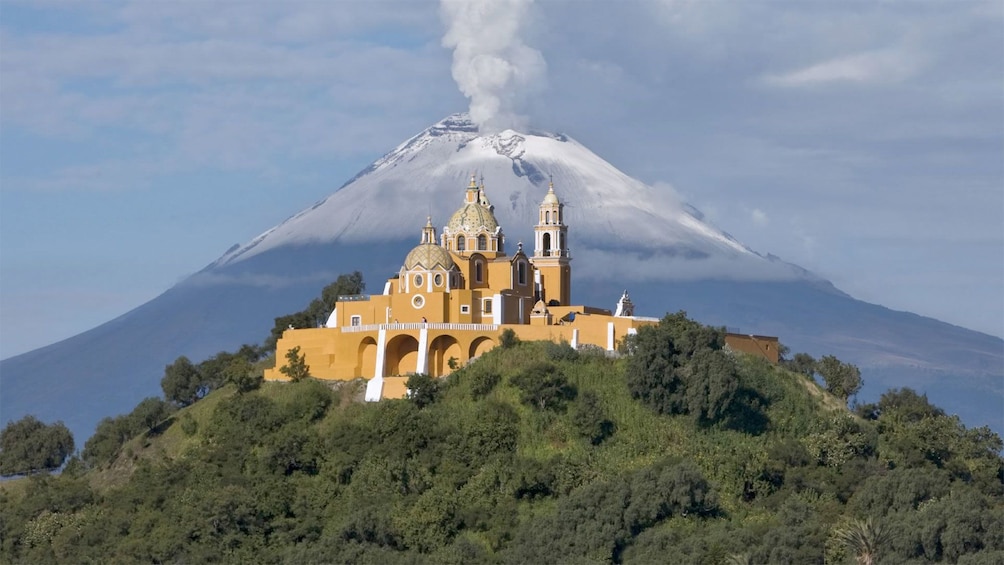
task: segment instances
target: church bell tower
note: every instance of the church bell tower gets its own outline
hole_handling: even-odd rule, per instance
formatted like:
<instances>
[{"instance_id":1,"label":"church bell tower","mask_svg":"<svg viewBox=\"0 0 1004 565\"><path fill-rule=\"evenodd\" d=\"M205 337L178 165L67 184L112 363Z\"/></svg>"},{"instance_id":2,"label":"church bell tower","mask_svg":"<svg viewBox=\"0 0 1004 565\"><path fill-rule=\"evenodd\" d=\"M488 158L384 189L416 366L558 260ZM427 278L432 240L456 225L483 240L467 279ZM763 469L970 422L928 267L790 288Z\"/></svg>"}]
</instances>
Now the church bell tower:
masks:
<instances>
[{"instance_id":1,"label":"church bell tower","mask_svg":"<svg viewBox=\"0 0 1004 565\"><path fill-rule=\"evenodd\" d=\"M552 180L549 184L548 192L540 205L538 223L534 228L535 236L534 254L531 260L537 271L538 298L550 305L554 300L561 306L571 305L570 280L571 282L570 257L567 245L567 226L564 222L563 205L554 192Z\"/></svg>"}]
</instances>

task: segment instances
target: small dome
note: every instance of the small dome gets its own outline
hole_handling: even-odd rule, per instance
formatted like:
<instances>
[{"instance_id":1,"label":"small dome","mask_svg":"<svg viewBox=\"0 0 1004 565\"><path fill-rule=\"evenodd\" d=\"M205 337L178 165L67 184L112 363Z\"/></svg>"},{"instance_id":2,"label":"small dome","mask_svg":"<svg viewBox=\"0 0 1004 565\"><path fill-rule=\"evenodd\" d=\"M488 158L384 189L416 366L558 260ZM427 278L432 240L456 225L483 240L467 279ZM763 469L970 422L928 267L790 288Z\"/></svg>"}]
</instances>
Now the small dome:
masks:
<instances>
[{"instance_id":1,"label":"small dome","mask_svg":"<svg viewBox=\"0 0 1004 565\"><path fill-rule=\"evenodd\" d=\"M424 269L431 270L439 268L445 270L450 270L456 265L447 250L439 245L432 243L422 243L411 250L405 260L404 266L406 270Z\"/></svg>"},{"instance_id":2,"label":"small dome","mask_svg":"<svg viewBox=\"0 0 1004 565\"><path fill-rule=\"evenodd\" d=\"M543 200L542 204L549 204L556 205L560 204L558 198L554 192L553 187L553 183L549 183L549 189Z\"/></svg>"},{"instance_id":3,"label":"small dome","mask_svg":"<svg viewBox=\"0 0 1004 565\"><path fill-rule=\"evenodd\" d=\"M490 207L485 206L476 202L474 203L467 203L454 213L447 224L447 228L451 234L463 233L474 234L484 231L493 233L498 229L499 225Z\"/></svg>"}]
</instances>

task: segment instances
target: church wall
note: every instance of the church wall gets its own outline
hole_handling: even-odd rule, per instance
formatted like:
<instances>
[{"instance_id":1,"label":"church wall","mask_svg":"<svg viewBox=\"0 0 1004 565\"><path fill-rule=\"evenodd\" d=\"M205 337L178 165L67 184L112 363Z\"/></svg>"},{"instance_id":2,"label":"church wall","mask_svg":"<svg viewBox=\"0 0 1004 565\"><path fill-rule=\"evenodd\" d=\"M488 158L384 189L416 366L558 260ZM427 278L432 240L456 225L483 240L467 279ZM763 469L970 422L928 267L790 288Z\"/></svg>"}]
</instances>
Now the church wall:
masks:
<instances>
[{"instance_id":1,"label":"church wall","mask_svg":"<svg viewBox=\"0 0 1004 565\"><path fill-rule=\"evenodd\" d=\"M775 364L779 363L779 357L778 348L779 342L777 337L727 333L725 340L727 346L733 350L762 357Z\"/></svg>"}]
</instances>

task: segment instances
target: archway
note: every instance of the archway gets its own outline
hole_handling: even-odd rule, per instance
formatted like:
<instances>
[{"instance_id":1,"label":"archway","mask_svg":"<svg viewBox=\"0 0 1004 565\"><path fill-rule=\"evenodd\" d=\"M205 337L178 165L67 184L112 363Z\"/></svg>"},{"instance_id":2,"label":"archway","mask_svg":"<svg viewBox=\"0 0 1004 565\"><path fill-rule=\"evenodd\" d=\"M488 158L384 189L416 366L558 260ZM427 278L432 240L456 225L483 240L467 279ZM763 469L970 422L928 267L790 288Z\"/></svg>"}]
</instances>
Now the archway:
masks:
<instances>
[{"instance_id":1,"label":"archway","mask_svg":"<svg viewBox=\"0 0 1004 565\"><path fill-rule=\"evenodd\" d=\"M374 377L377 352L377 345L376 340L372 337L364 337L358 346L355 373L356 377L370 378Z\"/></svg>"},{"instance_id":2,"label":"archway","mask_svg":"<svg viewBox=\"0 0 1004 565\"><path fill-rule=\"evenodd\" d=\"M472 342L469 349L469 359L472 359L481 355L494 348L496 343L489 337L482 336L475 339Z\"/></svg>"},{"instance_id":3,"label":"archway","mask_svg":"<svg viewBox=\"0 0 1004 565\"><path fill-rule=\"evenodd\" d=\"M429 374L433 376L443 376L453 371L449 366L449 359L454 358L458 364L463 362L463 350L455 337L448 335L442 335L435 338L430 345L429 356Z\"/></svg>"},{"instance_id":4,"label":"archway","mask_svg":"<svg viewBox=\"0 0 1004 565\"><path fill-rule=\"evenodd\" d=\"M418 341L414 336L403 334L394 337L389 341L385 350L385 375L388 376L409 374L416 371L418 356Z\"/></svg>"}]
</instances>

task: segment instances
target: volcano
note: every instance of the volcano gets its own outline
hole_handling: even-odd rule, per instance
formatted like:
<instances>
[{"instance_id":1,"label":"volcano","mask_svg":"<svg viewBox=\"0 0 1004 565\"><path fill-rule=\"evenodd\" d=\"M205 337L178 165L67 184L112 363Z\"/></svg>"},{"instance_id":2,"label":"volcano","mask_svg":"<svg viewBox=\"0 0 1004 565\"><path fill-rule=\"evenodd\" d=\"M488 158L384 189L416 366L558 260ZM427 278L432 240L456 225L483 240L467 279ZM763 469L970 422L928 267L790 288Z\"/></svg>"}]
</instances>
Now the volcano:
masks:
<instances>
[{"instance_id":1,"label":"volcano","mask_svg":"<svg viewBox=\"0 0 1004 565\"><path fill-rule=\"evenodd\" d=\"M871 401L888 388L910 386L971 425L989 425L998 433L1004 432L1004 340L928 318L859 301L805 269L751 249L705 220L701 213L665 190L658 190L626 175L567 135L543 132L481 132L463 113L446 118L395 148L322 200L244 244L234 246L213 263L147 303L103 325L63 341L0 362L0 409L4 422L31 413L46 421L63 419L81 444L102 417L130 411L142 397L160 394L159 382L165 366L182 354L194 360L266 338L275 317L300 310L340 273L362 270L373 292L380 292L383 281L397 271L428 217L441 225L459 205L471 174L481 176L509 245L530 241L539 203L551 182L565 204L572 260L572 300L611 309L624 290L629 290L639 315L656 316L683 309L696 320L744 333L775 335L793 351L833 355L860 366L865 383L860 397Z\"/></svg>"}]
</instances>

